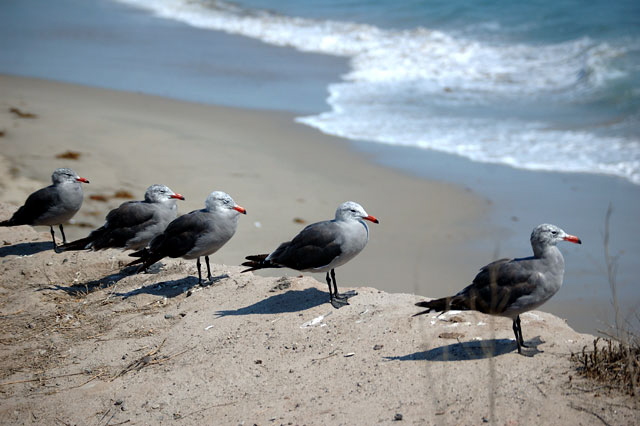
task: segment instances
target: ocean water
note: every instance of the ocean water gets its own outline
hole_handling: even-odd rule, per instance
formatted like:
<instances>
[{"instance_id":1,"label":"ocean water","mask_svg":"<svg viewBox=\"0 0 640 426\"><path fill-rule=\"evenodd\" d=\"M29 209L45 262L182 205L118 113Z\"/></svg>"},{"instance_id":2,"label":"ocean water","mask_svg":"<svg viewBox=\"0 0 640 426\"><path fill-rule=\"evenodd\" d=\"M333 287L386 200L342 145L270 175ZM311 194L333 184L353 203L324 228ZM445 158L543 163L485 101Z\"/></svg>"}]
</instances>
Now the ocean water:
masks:
<instances>
[{"instance_id":1,"label":"ocean water","mask_svg":"<svg viewBox=\"0 0 640 426\"><path fill-rule=\"evenodd\" d=\"M348 139L414 147L454 154L479 162L502 164L524 169L616 175L640 186L640 3L632 0L607 1L541 0L531 2L438 0L407 1L383 0L318 0L296 1L239 0L234 2L211 0L117 0L164 18L178 21L203 29L218 30L304 51L344 57L349 60L349 71L327 87L328 111L298 118L300 122Z\"/></svg>"},{"instance_id":2,"label":"ocean water","mask_svg":"<svg viewBox=\"0 0 640 426\"><path fill-rule=\"evenodd\" d=\"M254 39L199 29L173 19L159 19L146 10L132 7L112 0L21 0L0 3L0 73L40 78L90 86L148 94L195 102L237 107L292 111L298 114L308 114L326 109L326 87L347 68L345 58L322 55L302 54L294 50L269 45Z\"/></svg>"}]
</instances>

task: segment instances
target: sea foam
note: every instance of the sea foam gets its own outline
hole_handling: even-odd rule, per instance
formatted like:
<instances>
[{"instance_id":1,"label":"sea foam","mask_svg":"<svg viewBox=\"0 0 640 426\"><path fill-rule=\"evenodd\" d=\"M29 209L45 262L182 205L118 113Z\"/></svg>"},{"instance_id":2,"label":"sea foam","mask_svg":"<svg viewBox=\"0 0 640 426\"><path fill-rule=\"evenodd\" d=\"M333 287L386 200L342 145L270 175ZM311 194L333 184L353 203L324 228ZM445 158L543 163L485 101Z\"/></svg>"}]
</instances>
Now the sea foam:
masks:
<instances>
[{"instance_id":1,"label":"sea foam","mask_svg":"<svg viewBox=\"0 0 640 426\"><path fill-rule=\"evenodd\" d=\"M145 9L161 17L177 20L199 28L223 31L254 38L275 45L292 47L302 51L349 57L351 70L328 89L331 111L297 120L327 133L347 138L432 149L464 156L475 161L501 163L520 168L614 174L640 185L640 141L634 132L607 132L606 125L593 126L585 121L563 128L555 117L529 113L527 102L543 105L568 105L578 117L581 111L574 106L590 102L608 84L624 77L630 71L616 61L631 50L640 51L638 40L618 45L585 37L554 44L490 43L426 28L399 30L384 29L367 24L284 16L269 11L246 9L230 2L181 0L118 0Z\"/></svg>"}]
</instances>

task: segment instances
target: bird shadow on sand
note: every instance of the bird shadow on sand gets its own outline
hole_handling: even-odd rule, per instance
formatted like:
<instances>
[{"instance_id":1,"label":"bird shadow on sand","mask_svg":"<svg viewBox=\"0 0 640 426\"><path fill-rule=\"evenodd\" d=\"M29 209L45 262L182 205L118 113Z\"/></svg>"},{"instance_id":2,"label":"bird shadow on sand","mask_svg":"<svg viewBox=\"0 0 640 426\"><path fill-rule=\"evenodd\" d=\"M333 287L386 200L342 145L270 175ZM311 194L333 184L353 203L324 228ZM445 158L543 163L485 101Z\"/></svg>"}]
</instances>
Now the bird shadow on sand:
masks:
<instances>
[{"instance_id":1,"label":"bird shadow on sand","mask_svg":"<svg viewBox=\"0 0 640 426\"><path fill-rule=\"evenodd\" d=\"M515 340L509 339L493 339L489 340L461 342L449 345L439 347L402 356L393 356L385 357L385 360L390 361L396 360L401 361L453 361L474 360L491 358L517 351L517 346ZM523 355L531 357L542 352L536 348L539 344L544 343L539 337L535 338L525 342L529 347L522 349Z\"/></svg>"},{"instance_id":2,"label":"bird shadow on sand","mask_svg":"<svg viewBox=\"0 0 640 426\"><path fill-rule=\"evenodd\" d=\"M225 310L216 312L215 315L219 317L234 315L267 314L273 314L302 311L324 304L328 303L329 297L329 293L320 291L316 288L308 288L303 290L291 290L271 296L254 304L234 310Z\"/></svg>"},{"instance_id":3,"label":"bird shadow on sand","mask_svg":"<svg viewBox=\"0 0 640 426\"><path fill-rule=\"evenodd\" d=\"M131 291L113 294L116 296L122 297L124 299L141 294L147 294L169 298L175 297L185 293L192 289L200 286L197 276L188 276L181 279L161 282L148 285ZM204 281L201 286L202 287L213 285L224 279L229 278L229 274L223 274L218 276L212 277L211 281Z\"/></svg>"},{"instance_id":4,"label":"bird shadow on sand","mask_svg":"<svg viewBox=\"0 0 640 426\"><path fill-rule=\"evenodd\" d=\"M0 248L0 258L13 255L18 256L26 256L36 254L45 251L49 250L53 250L53 244L50 242L44 242L36 242L22 243L1 247Z\"/></svg>"}]
</instances>

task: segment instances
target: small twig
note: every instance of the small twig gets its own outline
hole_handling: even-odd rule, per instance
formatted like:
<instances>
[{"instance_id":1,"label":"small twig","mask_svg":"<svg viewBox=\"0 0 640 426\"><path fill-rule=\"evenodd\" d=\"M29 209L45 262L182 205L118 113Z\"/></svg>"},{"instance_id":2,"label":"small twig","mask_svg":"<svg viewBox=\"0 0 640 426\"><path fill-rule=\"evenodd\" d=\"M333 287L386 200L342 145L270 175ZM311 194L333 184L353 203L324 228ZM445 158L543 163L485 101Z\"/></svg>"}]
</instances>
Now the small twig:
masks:
<instances>
[{"instance_id":1,"label":"small twig","mask_svg":"<svg viewBox=\"0 0 640 426\"><path fill-rule=\"evenodd\" d=\"M119 282L115 282L114 285L108 287L109 289L109 290L106 295L104 301L103 299L103 303L108 301L112 298L116 291L116 290L118 287Z\"/></svg>"},{"instance_id":2,"label":"small twig","mask_svg":"<svg viewBox=\"0 0 640 426\"><path fill-rule=\"evenodd\" d=\"M605 337L617 342L622 343L622 340L621 340L619 335L614 335L606 331L598 329L597 331Z\"/></svg>"},{"instance_id":3,"label":"small twig","mask_svg":"<svg viewBox=\"0 0 640 426\"><path fill-rule=\"evenodd\" d=\"M4 314L0 315L0 318L3 319L12 316L20 314L20 313L24 312L24 309L21 309L17 311L12 313Z\"/></svg>"},{"instance_id":4,"label":"small twig","mask_svg":"<svg viewBox=\"0 0 640 426\"><path fill-rule=\"evenodd\" d=\"M97 339L102 336L104 336L105 333L101 333L97 334L85 337L85 339L89 340L90 339Z\"/></svg>"},{"instance_id":5,"label":"small twig","mask_svg":"<svg viewBox=\"0 0 640 426\"><path fill-rule=\"evenodd\" d=\"M158 360L154 360L148 364L158 364L169 360L174 358L191 350L194 349L193 347L191 348L189 348L177 353Z\"/></svg>"},{"instance_id":6,"label":"small twig","mask_svg":"<svg viewBox=\"0 0 640 426\"><path fill-rule=\"evenodd\" d=\"M327 356L315 359L312 359L312 362L316 362L319 361L324 360L337 355L337 349L336 349L333 351L328 355Z\"/></svg>"},{"instance_id":7,"label":"small twig","mask_svg":"<svg viewBox=\"0 0 640 426\"><path fill-rule=\"evenodd\" d=\"M50 380L65 377L69 377L73 376L87 374L83 372L78 372L80 373L73 373L55 376L49 377L42 377L38 378L21 380L9 382L0 383L0 386L10 385L24 383L42 381Z\"/></svg>"},{"instance_id":8,"label":"small twig","mask_svg":"<svg viewBox=\"0 0 640 426\"><path fill-rule=\"evenodd\" d=\"M609 402L608 405L612 407L618 407L627 409L632 410L637 410L637 408L632 406L618 403Z\"/></svg>"},{"instance_id":9,"label":"small twig","mask_svg":"<svg viewBox=\"0 0 640 426\"><path fill-rule=\"evenodd\" d=\"M579 391L584 392L592 392L603 389L612 389L613 387L609 385L601 385L603 386L599 386L592 388L588 389L575 386L573 388Z\"/></svg>"},{"instance_id":10,"label":"small twig","mask_svg":"<svg viewBox=\"0 0 640 426\"><path fill-rule=\"evenodd\" d=\"M53 280L51 279L47 273L47 269L46 267L45 260L43 260L42 263L42 272L43 274L46 278L48 282L49 286L53 286Z\"/></svg>"},{"instance_id":11,"label":"small twig","mask_svg":"<svg viewBox=\"0 0 640 426\"><path fill-rule=\"evenodd\" d=\"M73 386L67 389L72 389L81 387L101 376L103 373L101 372L93 376L88 380L79 385Z\"/></svg>"},{"instance_id":12,"label":"small twig","mask_svg":"<svg viewBox=\"0 0 640 426\"><path fill-rule=\"evenodd\" d=\"M156 364L164 361L155 360L150 358L157 354L166 341L166 337L157 348L153 349L140 358L130 363L127 367L120 371L117 375L113 377L110 381L114 380L135 369L135 370L139 370L149 365ZM180 355L178 354L173 356ZM186 352L187 350L182 352Z\"/></svg>"},{"instance_id":13,"label":"small twig","mask_svg":"<svg viewBox=\"0 0 640 426\"><path fill-rule=\"evenodd\" d=\"M605 217L605 229L603 245L604 245L604 255L607 268L607 275L612 296L612 301L614 312L614 324L616 333L620 334L620 328L619 319L620 317L618 300L617 295L617 283L616 279L617 265L617 256L611 256L609 248L610 230L610 219L613 212L613 208L611 204L609 204Z\"/></svg>"},{"instance_id":14,"label":"small twig","mask_svg":"<svg viewBox=\"0 0 640 426\"><path fill-rule=\"evenodd\" d=\"M211 409L216 408L232 405L236 404L236 402L227 402L229 403L225 403L217 404L204 408L194 411L184 415L179 415L181 416L174 419L178 420L184 419L192 415L194 415Z\"/></svg>"},{"instance_id":15,"label":"small twig","mask_svg":"<svg viewBox=\"0 0 640 426\"><path fill-rule=\"evenodd\" d=\"M541 389L538 383L535 383L535 386L540 393L546 398L547 398L547 394Z\"/></svg>"},{"instance_id":16,"label":"small twig","mask_svg":"<svg viewBox=\"0 0 640 426\"><path fill-rule=\"evenodd\" d=\"M111 408L109 408L103 415L98 422L99 425L111 411ZM105 424L108 424L111 418L113 418L113 414L111 417Z\"/></svg>"},{"instance_id":17,"label":"small twig","mask_svg":"<svg viewBox=\"0 0 640 426\"><path fill-rule=\"evenodd\" d=\"M603 417L596 413L583 407L578 406L576 405L572 402L570 402L569 405L572 408L578 411L580 411L585 412L594 416L600 420L603 424L607 426L611 426Z\"/></svg>"}]
</instances>

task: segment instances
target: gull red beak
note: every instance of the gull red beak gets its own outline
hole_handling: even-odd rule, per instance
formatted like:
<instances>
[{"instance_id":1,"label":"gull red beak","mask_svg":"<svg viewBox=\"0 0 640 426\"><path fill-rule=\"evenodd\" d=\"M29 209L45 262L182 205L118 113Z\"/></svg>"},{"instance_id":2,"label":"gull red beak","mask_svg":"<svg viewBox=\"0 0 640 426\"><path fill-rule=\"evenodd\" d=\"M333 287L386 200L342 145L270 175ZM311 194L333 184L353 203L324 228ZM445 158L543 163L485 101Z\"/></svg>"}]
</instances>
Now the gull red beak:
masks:
<instances>
[{"instance_id":1,"label":"gull red beak","mask_svg":"<svg viewBox=\"0 0 640 426\"><path fill-rule=\"evenodd\" d=\"M379 222L379 220L375 217L371 215L367 216L362 219L368 220L374 223L378 224Z\"/></svg>"},{"instance_id":2,"label":"gull red beak","mask_svg":"<svg viewBox=\"0 0 640 426\"><path fill-rule=\"evenodd\" d=\"M247 214L246 209L240 206L237 205L233 207L233 209L241 213L246 215Z\"/></svg>"},{"instance_id":3,"label":"gull red beak","mask_svg":"<svg viewBox=\"0 0 640 426\"><path fill-rule=\"evenodd\" d=\"M563 238L566 242L567 241L578 244L582 244L581 240L577 236L571 235L567 235Z\"/></svg>"},{"instance_id":4,"label":"gull red beak","mask_svg":"<svg viewBox=\"0 0 640 426\"><path fill-rule=\"evenodd\" d=\"M79 177L75 179L79 182L86 183L90 183L88 179L81 177Z\"/></svg>"},{"instance_id":5,"label":"gull red beak","mask_svg":"<svg viewBox=\"0 0 640 426\"><path fill-rule=\"evenodd\" d=\"M176 193L171 195L170 194L170 198L182 200L185 200L185 197L178 193Z\"/></svg>"}]
</instances>

